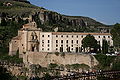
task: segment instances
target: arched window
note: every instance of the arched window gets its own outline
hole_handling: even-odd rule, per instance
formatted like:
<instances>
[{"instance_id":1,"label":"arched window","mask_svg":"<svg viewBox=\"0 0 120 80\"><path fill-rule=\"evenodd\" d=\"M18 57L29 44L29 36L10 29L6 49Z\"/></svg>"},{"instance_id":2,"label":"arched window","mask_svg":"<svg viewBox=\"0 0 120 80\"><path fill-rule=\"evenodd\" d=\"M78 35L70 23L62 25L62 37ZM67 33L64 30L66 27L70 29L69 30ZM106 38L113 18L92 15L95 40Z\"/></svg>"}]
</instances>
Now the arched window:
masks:
<instances>
[{"instance_id":1,"label":"arched window","mask_svg":"<svg viewBox=\"0 0 120 80\"><path fill-rule=\"evenodd\" d=\"M31 40L36 40L37 38L37 34L34 32L32 32L31 35Z\"/></svg>"}]
</instances>

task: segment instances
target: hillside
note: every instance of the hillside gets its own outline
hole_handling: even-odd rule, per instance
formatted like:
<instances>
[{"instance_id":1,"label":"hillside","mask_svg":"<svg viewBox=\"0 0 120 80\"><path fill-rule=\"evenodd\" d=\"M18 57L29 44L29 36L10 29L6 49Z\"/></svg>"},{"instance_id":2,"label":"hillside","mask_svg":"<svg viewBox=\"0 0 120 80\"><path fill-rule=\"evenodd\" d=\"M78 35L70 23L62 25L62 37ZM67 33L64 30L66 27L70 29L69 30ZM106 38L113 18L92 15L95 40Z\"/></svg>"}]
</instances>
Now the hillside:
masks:
<instances>
[{"instance_id":1,"label":"hillside","mask_svg":"<svg viewBox=\"0 0 120 80\"><path fill-rule=\"evenodd\" d=\"M25 0L11 0L7 1L9 0L2 1L4 0L0 1L0 15L3 19L3 17L7 19L5 20L8 20L8 18L14 18L14 20L18 20L18 18L20 18L24 20L26 19L26 20L30 18L35 21L37 22L38 26L42 28L44 32L45 31L55 31L53 30L57 27L59 30L57 31L68 31L72 32L70 31L79 32L100 32L99 26L100 27L105 28L106 30L106 26L108 30L109 27L99 22L94 20L94 19L88 17L78 16L72 16L62 15L56 12L50 11L45 9L41 7L38 7L34 5L23 2L24 1L27 1ZM22 1L22 2L18 2L18 1Z\"/></svg>"},{"instance_id":2,"label":"hillside","mask_svg":"<svg viewBox=\"0 0 120 80\"><path fill-rule=\"evenodd\" d=\"M18 29L20 29L22 25L28 23L30 21L35 21L37 23L38 27L43 29L43 31L51 31L68 32L109 32L110 29L111 28L106 25L99 22L93 19L88 17L78 16L73 16L63 15L56 12L50 11L41 7L36 6L31 4L25 0L0 0L0 53L3 52L7 52L8 50L9 45L9 41L10 41L12 37L16 36L17 34Z\"/></svg>"}]
</instances>

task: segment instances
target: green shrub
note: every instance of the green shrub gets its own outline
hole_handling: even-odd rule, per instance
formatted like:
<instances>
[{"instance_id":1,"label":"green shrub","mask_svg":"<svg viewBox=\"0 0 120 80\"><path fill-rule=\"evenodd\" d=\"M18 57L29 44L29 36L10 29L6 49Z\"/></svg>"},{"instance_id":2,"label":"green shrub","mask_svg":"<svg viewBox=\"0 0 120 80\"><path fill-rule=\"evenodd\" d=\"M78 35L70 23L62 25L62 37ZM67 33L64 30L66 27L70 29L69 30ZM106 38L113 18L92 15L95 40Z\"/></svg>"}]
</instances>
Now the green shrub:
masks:
<instances>
[{"instance_id":1,"label":"green shrub","mask_svg":"<svg viewBox=\"0 0 120 80\"><path fill-rule=\"evenodd\" d=\"M63 51L61 54L61 57L65 57L65 53Z\"/></svg>"},{"instance_id":2,"label":"green shrub","mask_svg":"<svg viewBox=\"0 0 120 80\"><path fill-rule=\"evenodd\" d=\"M54 69L58 67L58 64L52 63L51 63L47 66L51 69Z\"/></svg>"},{"instance_id":3,"label":"green shrub","mask_svg":"<svg viewBox=\"0 0 120 80\"><path fill-rule=\"evenodd\" d=\"M103 54L97 54L99 55L94 55L96 59L97 59L99 63L99 67L101 67L101 69L110 68L110 64L113 62L116 57L114 56L107 56Z\"/></svg>"},{"instance_id":4,"label":"green shrub","mask_svg":"<svg viewBox=\"0 0 120 80\"><path fill-rule=\"evenodd\" d=\"M58 56L59 56L59 52L55 52L55 55Z\"/></svg>"}]
</instances>

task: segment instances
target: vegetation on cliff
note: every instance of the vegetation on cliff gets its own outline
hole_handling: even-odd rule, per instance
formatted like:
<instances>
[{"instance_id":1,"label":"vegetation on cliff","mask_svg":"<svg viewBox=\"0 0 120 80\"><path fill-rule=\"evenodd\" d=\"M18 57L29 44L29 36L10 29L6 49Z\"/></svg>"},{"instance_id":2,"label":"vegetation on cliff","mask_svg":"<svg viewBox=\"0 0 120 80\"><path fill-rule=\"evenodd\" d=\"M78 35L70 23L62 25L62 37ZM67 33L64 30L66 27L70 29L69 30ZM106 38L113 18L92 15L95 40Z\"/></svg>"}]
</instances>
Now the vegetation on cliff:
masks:
<instances>
[{"instance_id":1,"label":"vegetation on cliff","mask_svg":"<svg viewBox=\"0 0 120 80\"><path fill-rule=\"evenodd\" d=\"M42 31L54 31L54 28L58 27L59 28L58 31L62 31L79 32L91 32L98 31L97 28L97 27L104 26L102 27L107 27L107 26L97 21L95 21L95 20L88 17L78 16L72 16L62 15L56 12L50 11L45 9L41 7L38 7L34 5L21 2L19 2L16 0L9 0L11 1L6 0L2 0L1 2L0 0L0 17L5 18L7 20L9 18L10 18L14 19L14 17L17 21L18 17L22 19L24 18L28 18L30 15L34 21L37 22L38 27L40 27L44 30ZM18 0L21 1L26 1L24 0Z\"/></svg>"},{"instance_id":2,"label":"vegetation on cliff","mask_svg":"<svg viewBox=\"0 0 120 80\"><path fill-rule=\"evenodd\" d=\"M8 0L3 0L1 1L0 2L0 17L5 18L9 18L22 17L28 17L28 15L38 10L39 9L41 8L34 5L29 4L21 2Z\"/></svg>"},{"instance_id":3,"label":"vegetation on cliff","mask_svg":"<svg viewBox=\"0 0 120 80\"><path fill-rule=\"evenodd\" d=\"M104 54L97 54L99 55L95 55L95 57L98 61L99 63L100 64L96 66L96 69L107 70L111 70L113 66L112 64L114 60L115 61L116 56L107 56Z\"/></svg>"},{"instance_id":4,"label":"vegetation on cliff","mask_svg":"<svg viewBox=\"0 0 120 80\"><path fill-rule=\"evenodd\" d=\"M7 21L3 20L1 21L2 23L0 25L0 53L7 53L8 51L9 43L11 39L17 35L18 29L20 29L21 26L26 23L26 21L20 20L18 22L14 21Z\"/></svg>"},{"instance_id":5,"label":"vegetation on cliff","mask_svg":"<svg viewBox=\"0 0 120 80\"><path fill-rule=\"evenodd\" d=\"M0 80L12 80L12 77L10 73L8 73L7 69L1 66L0 67Z\"/></svg>"},{"instance_id":6,"label":"vegetation on cliff","mask_svg":"<svg viewBox=\"0 0 120 80\"><path fill-rule=\"evenodd\" d=\"M23 2L20 1L27 1L25 0L1 0L0 3L0 51L1 51L0 53L4 51L8 51L8 43L10 42L11 38L17 35L17 32L20 27L24 24L32 20L36 22L38 26L39 27L43 29L43 31L55 31L56 27L57 28L59 29L56 31L65 32L99 32L99 29L98 31L97 27L102 26L107 27L107 26L88 17L78 16L68 16L59 14L59 13L47 10L41 7L38 7L34 5Z\"/></svg>"},{"instance_id":7,"label":"vegetation on cliff","mask_svg":"<svg viewBox=\"0 0 120 80\"><path fill-rule=\"evenodd\" d=\"M17 52L17 54L13 56L9 56L8 54L0 54L0 61L3 62L5 61L8 65L10 63L13 64L19 64L23 63L23 61L20 57L19 59L19 54Z\"/></svg>"},{"instance_id":8,"label":"vegetation on cliff","mask_svg":"<svg viewBox=\"0 0 120 80\"><path fill-rule=\"evenodd\" d=\"M117 50L118 51L120 51L120 24L118 23L116 24L115 24L111 31L112 39L113 39L113 43Z\"/></svg>"}]
</instances>

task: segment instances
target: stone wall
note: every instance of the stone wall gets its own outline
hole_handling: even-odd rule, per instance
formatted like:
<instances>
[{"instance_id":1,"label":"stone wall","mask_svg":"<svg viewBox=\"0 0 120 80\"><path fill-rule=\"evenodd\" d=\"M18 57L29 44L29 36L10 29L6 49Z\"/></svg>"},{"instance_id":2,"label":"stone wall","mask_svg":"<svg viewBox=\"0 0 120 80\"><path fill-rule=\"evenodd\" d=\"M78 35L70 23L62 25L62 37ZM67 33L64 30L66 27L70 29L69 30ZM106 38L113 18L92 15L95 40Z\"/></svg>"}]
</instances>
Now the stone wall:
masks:
<instances>
[{"instance_id":1,"label":"stone wall","mask_svg":"<svg viewBox=\"0 0 120 80\"><path fill-rule=\"evenodd\" d=\"M83 54L69 53L65 53L65 56L61 56L60 52L59 55L57 55L53 53L49 54L51 53L44 53L40 52L42 53L38 52L26 52L28 53L24 54L23 58L23 62L27 65L34 64L39 64L44 67L47 67L49 65L47 64L53 63L66 65L67 64L77 64L75 63L82 64L83 63L89 65L90 67L94 66L98 64L98 62L95 58L95 57L91 55Z\"/></svg>"},{"instance_id":2,"label":"stone wall","mask_svg":"<svg viewBox=\"0 0 120 80\"><path fill-rule=\"evenodd\" d=\"M12 55L16 55L17 51L19 48L18 49L19 45L18 47L19 43L19 39L16 39L19 37L17 36L13 38L9 43L9 55L14 56Z\"/></svg>"}]
</instances>

